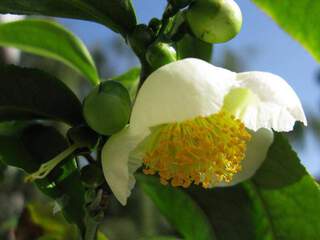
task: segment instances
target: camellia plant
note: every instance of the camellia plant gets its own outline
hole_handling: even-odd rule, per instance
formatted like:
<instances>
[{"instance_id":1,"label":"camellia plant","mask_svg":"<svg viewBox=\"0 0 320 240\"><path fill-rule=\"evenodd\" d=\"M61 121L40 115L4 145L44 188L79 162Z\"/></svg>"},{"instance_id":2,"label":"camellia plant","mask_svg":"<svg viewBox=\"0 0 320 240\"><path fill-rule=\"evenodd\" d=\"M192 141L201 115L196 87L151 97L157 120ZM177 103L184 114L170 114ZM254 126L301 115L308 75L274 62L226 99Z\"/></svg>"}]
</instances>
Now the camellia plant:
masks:
<instances>
[{"instance_id":1,"label":"camellia plant","mask_svg":"<svg viewBox=\"0 0 320 240\"><path fill-rule=\"evenodd\" d=\"M293 131L296 121L308 125L300 100L295 92L284 79L271 73L255 71L237 73L210 64L213 44L222 43L232 40L240 32L242 24L242 13L235 0L168 0L161 20L153 17L148 24L137 24L132 0L82 0L74 1L52 0L0 0L0 12L28 15L41 15L89 20L102 24L121 35L140 61L140 67L104 81L99 75L92 57L82 42L62 26L52 21L32 18L0 24L0 45L54 59L68 65L92 83L92 89L82 102L62 81L42 70L4 64L0 66L0 150L1 160L4 164L23 169L26 173L26 181L31 182L44 194L58 203L66 220L77 226L79 240L106 239L99 230L99 225L108 214L108 203L113 197L125 207L130 200L131 191L137 186L147 194L175 230L172 236L141 236L150 239L230 240L235 239L309 240L320 238L320 187L304 168L282 133ZM306 0L299 2L254 0L257 4L268 11L281 26L301 42L318 58L320 46L314 43L312 33L306 39L297 34L299 10ZM58 233L49 235L43 230L40 235L41 239L61 239ZM292 9L291 15L286 16L283 6L291 5ZM66 131L60 131L58 123L64 123Z\"/></svg>"}]
</instances>

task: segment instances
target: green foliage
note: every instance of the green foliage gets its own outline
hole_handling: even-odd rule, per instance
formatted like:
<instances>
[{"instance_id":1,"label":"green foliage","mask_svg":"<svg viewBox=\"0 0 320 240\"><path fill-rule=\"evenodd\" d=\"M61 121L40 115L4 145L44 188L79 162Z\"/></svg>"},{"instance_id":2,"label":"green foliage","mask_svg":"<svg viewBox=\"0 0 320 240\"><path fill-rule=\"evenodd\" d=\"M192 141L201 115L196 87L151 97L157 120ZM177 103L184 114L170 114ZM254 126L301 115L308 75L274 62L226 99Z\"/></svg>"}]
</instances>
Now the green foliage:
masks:
<instances>
[{"instance_id":1,"label":"green foliage","mask_svg":"<svg viewBox=\"0 0 320 240\"><path fill-rule=\"evenodd\" d=\"M252 179L243 184L228 188L218 188L205 191L195 187L189 191L196 202L192 200L180 190L175 188L162 186L157 178L144 176L138 176L138 181L144 190L152 199L162 212L183 236L185 230L192 230L194 234L198 232L209 232L210 227L202 212L206 214L212 225L216 239L230 240L237 239L249 240L260 239L286 240L317 239L320 232L320 208L318 203L320 199L319 187L312 177L307 173L286 139L281 134L276 134L274 142L262 167ZM193 235L195 239L203 239L198 235ZM214 238L211 233L206 239ZM197 207L195 203L198 203L203 212ZM194 222L192 226L187 225ZM194 211L199 213L192 213Z\"/></svg>"},{"instance_id":2,"label":"green foliage","mask_svg":"<svg viewBox=\"0 0 320 240\"><path fill-rule=\"evenodd\" d=\"M132 49L139 58L139 59L143 59L145 58L145 54L149 45L151 44L154 39L154 34L151 28L144 24L140 24L135 27L133 32L128 36L128 41Z\"/></svg>"},{"instance_id":3,"label":"green foliage","mask_svg":"<svg viewBox=\"0 0 320 240\"><path fill-rule=\"evenodd\" d=\"M38 203L36 204L29 204L23 211L19 220L18 225L16 229L16 236L20 239L26 239L57 240L75 240L79 239L76 228L66 222L61 214L53 214L51 207L48 205Z\"/></svg>"},{"instance_id":4,"label":"green foliage","mask_svg":"<svg viewBox=\"0 0 320 240\"><path fill-rule=\"evenodd\" d=\"M131 0L110 0L106 1L88 0L12 0L1 0L0 5L0 12L2 13L27 14L32 14L59 17L72 18L94 21L105 25L113 30L122 34L125 36L127 32L131 32L136 24L136 19Z\"/></svg>"},{"instance_id":5,"label":"green foliage","mask_svg":"<svg viewBox=\"0 0 320 240\"><path fill-rule=\"evenodd\" d=\"M71 125L78 124L82 122L81 104L77 98L70 89L65 86L61 81L39 70L23 68L15 66L5 66L1 65L0 68L1 83L0 88L0 121L14 120L41 119L49 119L62 121Z\"/></svg>"},{"instance_id":6,"label":"green foliage","mask_svg":"<svg viewBox=\"0 0 320 240\"><path fill-rule=\"evenodd\" d=\"M192 199L185 193L179 189L170 187L164 186L160 183L158 178L144 175L137 175L137 180L140 186L144 192L148 195L163 214L169 221L186 240L191 239L204 240L215 239L209 223L206 217L202 211Z\"/></svg>"},{"instance_id":7,"label":"green foliage","mask_svg":"<svg viewBox=\"0 0 320 240\"><path fill-rule=\"evenodd\" d=\"M62 181L58 182L56 188L61 193L60 197L56 199L61 207L64 215L67 220L71 223L76 223L82 235L84 235L86 228L84 221L85 217L85 198L84 200L85 194L85 190L81 182L79 171L75 170L65 178Z\"/></svg>"},{"instance_id":8,"label":"green foliage","mask_svg":"<svg viewBox=\"0 0 320 240\"><path fill-rule=\"evenodd\" d=\"M14 47L35 54L56 59L70 66L80 73L81 73L90 80L92 84L96 85L100 82L95 65L88 51L82 42L70 32L59 25L51 21L39 20L23 20L1 24L0 27L0 45L8 47Z\"/></svg>"},{"instance_id":9,"label":"green foliage","mask_svg":"<svg viewBox=\"0 0 320 240\"><path fill-rule=\"evenodd\" d=\"M189 58L189 57L198 58L206 61L211 62L213 48L213 44L206 43L196 38L195 38L188 34L186 34L181 40L176 43L177 52L178 56L178 59Z\"/></svg>"},{"instance_id":10,"label":"green foliage","mask_svg":"<svg viewBox=\"0 0 320 240\"><path fill-rule=\"evenodd\" d=\"M255 3L269 15L286 31L305 47L313 56L316 60L320 61L320 43L319 39L320 35L320 25L318 24L320 20L320 2L312 0L298 0L300 1L284 0L279 1L275 0L253 0L254 4Z\"/></svg>"},{"instance_id":11,"label":"green foliage","mask_svg":"<svg viewBox=\"0 0 320 240\"><path fill-rule=\"evenodd\" d=\"M127 89L130 95L132 101L135 97L137 92L140 78L141 69L137 67L138 68L133 68L121 75L114 78L113 79L113 80L121 82Z\"/></svg>"},{"instance_id":12,"label":"green foliage","mask_svg":"<svg viewBox=\"0 0 320 240\"><path fill-rule=\"evenodd\" d=\"M36 124L27 125L14 124L8 125L12 130L1 133L0 138L0 152L1 160L8 165L18 167L29 173L37 170L42 163L46 162L69 146L66 139L53 127ZM35 183L40 190L48 196L58 201L67 220L78 225L80 229L84 230L84 189L81 183L80 176L72 159L68 158L48 175L45 179L37 180Z\"/></svg>"},{"instance_id":13,"label":"green foliage","mask_svg":"<svg viewBox=\"0 0 320 240\"><path fill-rule=\"evenodd\" d=\"M295 153L291 148L287 140L281 134L276 134L274 142L263 165L252 179L240 185L229 188L219 188L204 192L202 189L193 189L190 193L208 216L215 230L217 239L229 240L238 239L250 240L259 239L285 240L316 239L320 232L320 208L318 203L320 196L319 188L317 184L300 163Z\"/></svg>"},{"instance_id":14,"label":"green foliage","mask_svg":"<svg viewBox=\"0 0 320 240\"><path fill-rule=\"evenodd\" d=\"M17 239L22 239L53 240L77 240L81 239L81 238L75 226L70 224L66 221L61 213L53 213L50 205L39 203L32 203L27 205L23 210L18 222L18 225L15 230ZM107 240L106 236L100 232L98 232L97 240Z\"/></svg>"},{"instance_id":15,"label":"green foliage","mask_svg":"<svg viewBox=\"0 0 320 240\"><path fill-rule=\"evenodd\" d=\"M10 133L1 131L0 140L0 160L7 165L17 167L23 169L28 172L31 172L37 169L38 165L32 158L28 152L23 144L21 137L21 131ZM10 123L10 125L6 123L6 127L13 129L17 127L15 123ZM0 125L4 125L3 123Z\"/></svg>"},{"instance_id":16,"label":"green foliage","mask_svg":"<svg viewBox=\"0 0 320 240\"><path fill-rule=\"evenodd\" d=\"M141 240L175 240L179 239L175 237L161 236L156 236L152 237L148 237L140 239Z\"/></svg>"},{"instance_id":17,"label":"green foliage","mask_svg":"<svg viewBox=\"0 0 320 240\"><path fill-rule=\"evenodd\" d=\"M221 9L216 0L170 0L161 20L154 18L148 24L137 24L131 0L0 0L0 13L35 14L82 19L98 22L121 34L140 60L142 68L134 68L110 81L101 83L94 63L87 49L77 37L59 25L45 20L24 20L0 25L0 46L13 47L35 54L59 60L79 72L95 86L82 105L73 92L57 79L41 71L12 66L0 66L0 177L7 165L18 167L29 173L36 171L42 164L54 159L67 149L72 149L60 158L52 171L43 179L35 181L36 186L46 195L57 202L66 220L77 225L80 231L75 233L74 228L61 219L57 222L37 207L30 206L22 213L16 233L22 237L46 239L76 239L81 235L85 240L106 239L104 235L97 232L98 226L109 211L110 190L105 181L101 167L101 153L104 143L109 138L101 135L112 135L128 123L132 104L139 87L152 71L169 62L179 59L194 57L210 62L212 57L213 45L202 41L217 42L228 40L239 31L241 23L239 15L230 14L234 5L226 5L227 9ZM283 136L275 133L275 139L262 166L250 180L233 187L203 190L196 186L187 190L161 185L158 178L137 174L137 180L141 188L151 199L175 229L171 231L146 234L142 236L160 235L142 239L159 240L170 240L178 238L163 235L175 235L175 231L185 239L211 240L283 240L318 239L320 234L320 188L300 163L297 156ZM306 47L320 61L319 27L315 25L319 19L320 4L310 0L292 1L252 0L266 11L286 30ZM46 126L42 120L61 121L71 126L67 131L67 138L47 121ZM84 156L88 164L81 168L75 161L78 156ZM230 26L232 31L224 32ZM216 18L210 18L215 13Z\"/></svg>"},{"instance_id":18,"label":"green foliage","mask_svg":"<svg viewBox=\"0 0 320 240\"><path fill-rule=\"evenodd\" d=\"M296 154L292 149L288 141L280 134L276 134L274 143L271 147L265 162L250 183L245 186L254 202L256 209L256 218L264 216L264 219L259 223L269 223L264 225L257 225L256 229L260 236L267 233L275 239L286 239L290 240L309 239L317 239L320 233L320 199L319 185L315 181L307 172L300 162Z\"/></svg>"}]
</instances>

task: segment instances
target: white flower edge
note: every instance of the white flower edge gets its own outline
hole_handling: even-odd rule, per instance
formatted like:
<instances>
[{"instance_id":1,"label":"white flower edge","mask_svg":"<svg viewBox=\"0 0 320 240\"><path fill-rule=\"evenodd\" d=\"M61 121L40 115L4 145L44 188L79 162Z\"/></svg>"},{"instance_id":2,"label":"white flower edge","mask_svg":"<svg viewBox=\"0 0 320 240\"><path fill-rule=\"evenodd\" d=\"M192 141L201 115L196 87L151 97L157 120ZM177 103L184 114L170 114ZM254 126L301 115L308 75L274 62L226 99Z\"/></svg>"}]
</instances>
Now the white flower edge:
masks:
<instances>
[{"instance_id":1,"label":"white flower edge","mask_svg":"<svg viewBox=\"0 0 320 240\"><path fill-rule=\"evenodd\" d=\"M130 152L136 148L139 143L147 136L147 133L139 135L134 135L128 125L126 127L116 134L110 137L108 141L104 146L102 152L102 166L104 175L113 193L122 205L126 205L127 199L130 195L131 191L135 184L134 172L141 166L141 162L129 159Z\"/></svg>"},{"instance_id":2,"label":"white flower edge","mask_svg":"<svg viewBox=\"0 0 320 240\"><path fill-rule=\"evenodd\" d=\"M253 134L252 140L248 143L246 159L244 159L242 171L235 176L232 182L225 184L220 184L215 186L228 186L233 185L252 177L263 161L272 142L273 136L271 129L278 131L290 131L296 121L301 121L306 125L306 119L299 99L291 87L281 78L273 74L262 72L249 72L237 74L225 69L216 67L199 59L185 59L164 66L150 75L143 85L139 92L131 114L130 125L117 134L112 136L105 145L103 149L102 161L104 174L109 185L118 200L125 205L135 182L133 174L142 164L142 159L130 158L130 154L150 132L150 128L161 124L181 121L194 118L198 116L207 116L220 111L227 96L236 104L230 108L242 110L234 113L245 125ZM231 98L229 92L245 89L245 94L239 96L235 94Z\"/></svg>"}]
</instances>

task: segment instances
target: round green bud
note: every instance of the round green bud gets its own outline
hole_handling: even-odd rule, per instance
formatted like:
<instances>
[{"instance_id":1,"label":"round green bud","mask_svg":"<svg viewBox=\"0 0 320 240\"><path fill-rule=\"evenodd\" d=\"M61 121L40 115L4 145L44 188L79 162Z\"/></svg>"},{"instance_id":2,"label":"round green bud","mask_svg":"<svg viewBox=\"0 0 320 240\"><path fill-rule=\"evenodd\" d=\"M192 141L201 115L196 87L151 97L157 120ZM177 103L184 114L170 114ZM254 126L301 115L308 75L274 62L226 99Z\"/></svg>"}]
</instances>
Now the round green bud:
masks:
<instances>
[{"instance_id":1,"label":"round green bud","mask_svg":"<svg viewBox=\"0 0 320 240\"><path fill-rule=\"evenodd\" d=\"M128 123L131 109L131 102L129 94L126 88L120 83L116 81L109 80L102 83L98 86L93 89L89 95L85 98L83 106L83 111L84 117L88 125L94 130L98 133L105 135L112 135L120 130Z\"/></svg>"},{"instance_id":2,"label":"round green bud","mask_svg":"<svg viewBox=\"0 0 320 240\"><path fill-rule=\"evenodd\" d=\"M175 50L173 47L166 43L160 42L156 42L149 47L146 53L146 59L149 64L153 69L157 69L166 64L173 62L177 60L177 55Z\"/></svg>"},{"instance_id":3,"label":"round green bud","mask_svg":"<svg viewBox=\"0 0 320 240\"><path fill-rule=\"evenodd\" d=\"M101 170L96 164L89 164L81 169L80 173L80 177L84 185L89 188L96 188L104 183L105 179L102 172L102 168Z\"/></svg>"},{"instance_id":4,"label":"round green bud","mask_svg":"<svg viewBox=\"0 0 320 240\"><path fill-rule=\"evenodd\" d=\"M242 24L242 16L241 11L239 7L234 0L197 0L191 4L186 14L187 21L192 32L196 37L205 42L210 43L220 43L225 42L233 38L240 32Z\"/></svg>"}]
</instances>

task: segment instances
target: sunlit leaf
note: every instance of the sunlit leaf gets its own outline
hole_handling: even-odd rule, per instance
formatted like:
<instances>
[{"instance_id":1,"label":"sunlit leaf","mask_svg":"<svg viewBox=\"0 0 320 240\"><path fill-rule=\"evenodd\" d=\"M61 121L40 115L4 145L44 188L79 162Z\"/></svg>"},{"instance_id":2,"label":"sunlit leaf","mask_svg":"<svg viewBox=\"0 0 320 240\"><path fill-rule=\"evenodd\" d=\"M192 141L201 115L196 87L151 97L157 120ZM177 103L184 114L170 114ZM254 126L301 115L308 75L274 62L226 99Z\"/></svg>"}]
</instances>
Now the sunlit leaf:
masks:
<instances>
[{"instance_id":1,"label":"sunlit leaf","mask_svg":"<svg viewBox=\"0 0 320 240\"><path fill-rule=\"evenodd\" d=\"M274 142L270 149L266 160L255 176L251 180L237 186L229 188L219 188L208 191L204 191L200 189L193 189L191 194L196 201L207 215L210 220L215 232L217 239L230 240L238 239L241 240L286 240L317 239L320 233L320 206L318 203L320 200L320 192L319 187L312 177L309 175L299 161L296 154L291 148L287 140L281 134L276 134Z\"/></svg>"},{"instance_id":2,"label":"sunlit leaf","mask_svg":"<svg viewBox=\"0 0 320 240\"><path fill-rule=\"evenodd\" d=\"M269 15L286 31L306 48L314 57L316 59L320 62L320 40L319 42L320 34L320 13L320 1L314 0L295 0L297 1L289 0L253 0L254 4L255 3Z\"/></svg>"},{"instance_id":3,"label":"sunlit leaf","mask_svg":"<svg viewBox=\"0 0 320 240\"><path fill-rule=\"evenodd\" d=\"M1 24L0 25L0 46L13 47L35 54L55 59L60 61L68 65L83 75L95 85L99 83L99 77L94 63L88 51L82 42L74 35L60 25L51 21L41 20L23 20Z\"/></svg>"},{"instance_id":4,"label":"sunlit leaf","mask_svg":"<svg viewBox=\"0 0 320 240\"><path fill-rule=\"evenodd\" d=\"M27 0L0 0L0 12L3 13L26 14L26 15L33 14L60 17L81 19L94 21L105 25L115 31L125 35L133 29L136 23L136 19L131 0L108 0L106 1L96 0Z\"/></svg>"},{"instance_id":5,"label":"sunlit leaf","mask_svg":"<svg viewBox=\"0 0 320 240\"><path fill-rule=\"evenodd\" d=\"M158 178L139 174L137 177L138 182L143 191L149 196L162 213L181 235L186 239L209 240L215 238L208 220L205 215L202 211L192 199L185 193L181 190L168 186L164 186L160 183Z\"/></svg>"},{"instance_id":6,"label":"sunlit leaf","mask_svg":"<svg viewBox=\"0 0 320 240\"><path fill-rule=\"evenodd\" d=\"M127 72L121 75L114 78L113 79L113 80L121 82L127 89L129 92L130 96L132 100L135 98L138 88L140 77L141 68L132 68Z\"/></svg>"}]
</instances>

